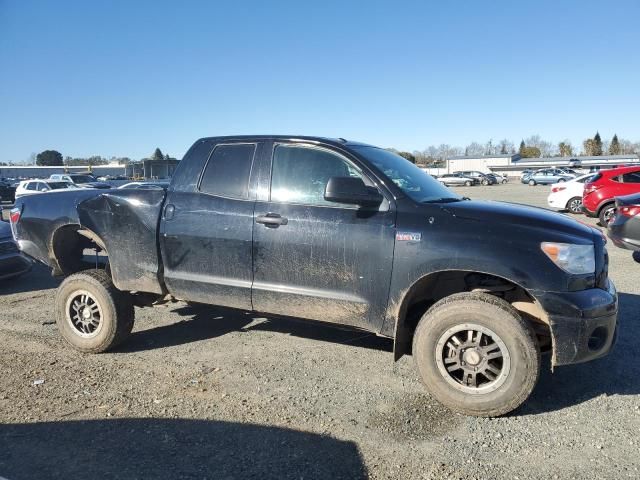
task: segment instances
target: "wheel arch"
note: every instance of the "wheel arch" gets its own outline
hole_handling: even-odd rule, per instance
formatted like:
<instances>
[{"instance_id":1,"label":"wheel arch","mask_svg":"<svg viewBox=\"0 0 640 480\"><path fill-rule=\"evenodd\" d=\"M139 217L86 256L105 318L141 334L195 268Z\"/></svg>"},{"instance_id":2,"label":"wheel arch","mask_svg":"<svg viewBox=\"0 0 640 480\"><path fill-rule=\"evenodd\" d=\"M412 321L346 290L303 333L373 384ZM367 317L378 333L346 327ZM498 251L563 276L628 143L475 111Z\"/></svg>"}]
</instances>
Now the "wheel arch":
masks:
<instances>
[{"instance_id":1,"label":"wheel arch","mask_svg":"<svg viewBox=\"0 0 640 480\"><path fill-rule=\"evenodd\" d=\"M108 258L108 253L104 242L98 235L91 231L84 228L78 224L66 224L56 229L51 236L50 251L54 275L69 275L88 268L86 262L83 262L83 253L86 248L93 248L105 252Z\"/></svg>"},{"instance_id":2,"label":"wheel arch","mask_svg":"<svg viewBox=\"0 0 640 480\"><path fill-rule=\"evenodd\" d=\"M418 322L422 316L429 308L440 300L455 293L479 291L489 293L505 299L532 325L541 336L546 336L550 328L550 321L547 314L540 303L531 292L517 282L498 274L473 270L455 269L457 270L442 270L428 273L414 281L409 287L400 294L398 301L391 305L388 314L393 318L395 325L393 334L394 346L394 357L396 361L404 355L410 353L413 336ZM549 333L549 343L551 338Z\"/></svg>"}]
</instances>

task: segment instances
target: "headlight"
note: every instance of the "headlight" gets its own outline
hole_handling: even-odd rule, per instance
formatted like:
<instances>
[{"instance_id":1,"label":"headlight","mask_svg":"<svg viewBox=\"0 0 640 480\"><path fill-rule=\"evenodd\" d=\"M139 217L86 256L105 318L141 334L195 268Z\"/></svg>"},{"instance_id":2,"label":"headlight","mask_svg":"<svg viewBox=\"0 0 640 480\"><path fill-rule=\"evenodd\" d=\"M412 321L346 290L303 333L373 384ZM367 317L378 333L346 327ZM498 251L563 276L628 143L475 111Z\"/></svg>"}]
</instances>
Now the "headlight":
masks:
<instances>
[{"instance_id":1,"label":"headlight","mask_svg":"<svg viewBox=\"0 0 640 480\"><path fill-rule=\"evenodd\" d=\"M565 271L572 274L591 274L595 272L595 251L593 245L584 245L548 242L541 242L541 250L559 267Z\"/></svg>"}]
</instances>

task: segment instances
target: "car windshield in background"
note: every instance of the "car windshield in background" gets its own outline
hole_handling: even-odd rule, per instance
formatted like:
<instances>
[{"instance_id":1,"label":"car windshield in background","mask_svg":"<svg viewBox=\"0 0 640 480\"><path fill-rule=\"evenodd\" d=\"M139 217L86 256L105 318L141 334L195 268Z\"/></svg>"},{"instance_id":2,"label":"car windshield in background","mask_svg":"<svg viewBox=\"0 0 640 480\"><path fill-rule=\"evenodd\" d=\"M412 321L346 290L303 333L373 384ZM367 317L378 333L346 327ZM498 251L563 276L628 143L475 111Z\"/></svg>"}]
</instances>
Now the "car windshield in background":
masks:
<instances>
[{"instance_id":1,"label":"car windshield in background","mask_svg":"<svg viewBox=\"0 0 640 480\"><path fill-rule=\"evenodd\" d=\"M446 187L412 163L395 153L374 146L353 146L352 148L372 163L405 193L410 198L420 203L431 202L462 201L462 197L455 195Z\"/></svg>"},{"instance_id":2,"label":"car windshield in background","mask_svg":"<svg viewBox=\"0 0 640 480\"><path fill-rule=\"evenodd\" d=\"M70 177L75 183L80 184L94 182L97 180L93 177L88 175L74 175Z\"/></svg>"},{"instance_id":3,"label":"car windshield in background","mask_svg":"<svg viewBox=\"0 0 640 480\"><path fill-rule=\"evenodd\" d=\"M48 182L48 184L47 184L51 190L66 189L73 185L67 182Z\"/></svg>"}]
</instances>

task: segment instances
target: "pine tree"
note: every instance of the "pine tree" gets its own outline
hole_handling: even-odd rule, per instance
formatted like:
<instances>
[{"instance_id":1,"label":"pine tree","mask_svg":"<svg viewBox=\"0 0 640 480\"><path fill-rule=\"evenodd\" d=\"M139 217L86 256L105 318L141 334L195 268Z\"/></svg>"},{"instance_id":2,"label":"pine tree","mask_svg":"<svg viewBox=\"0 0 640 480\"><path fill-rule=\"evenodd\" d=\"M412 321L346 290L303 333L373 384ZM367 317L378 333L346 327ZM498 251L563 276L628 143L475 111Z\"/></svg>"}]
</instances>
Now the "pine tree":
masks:
<instances>
[{"instance_id":1,"label":"pine tree","mask_svg":"<svg viewBox=\"0 0 640 480\"><path fill-rule=\"evenodd\" d=\"M522 140L520 144L519 151L520 155L522 155L523 151L524 150L526 146L524 140Z\"/></svg>"},{"instance_id":2,"label":"pine tree","mask_svg":"<svg viewBox=\"0 0 640 480\"><path fill-rule=\"evenodd\" d=\"M617 134L614 134L609 149L609 154L612 155L620 155L621 153L621 148Z\"/></svg>"},{"instance_id":3,"label":"pine tree","mask_svg":"<svg viewBox=\"0 0 640 480\"><path fill-rule=\"evenodd\" d=\"M159 148L156 148L152 156L151 157L152 160L163 160L164 158L164 156Z\"/></svg>"},{"instance_id":4,"label":"pine tree","mask_svg":"<svg viewBox=\"0 0 640 480\"><path fill-rule=\"evenodd\" d=\"M593 139L594 141L594 149L593 155L596 156L600 156L603 154L602 143L601 136L600 138L599 132L597 132Z\"/></svg>"}]
</instances>

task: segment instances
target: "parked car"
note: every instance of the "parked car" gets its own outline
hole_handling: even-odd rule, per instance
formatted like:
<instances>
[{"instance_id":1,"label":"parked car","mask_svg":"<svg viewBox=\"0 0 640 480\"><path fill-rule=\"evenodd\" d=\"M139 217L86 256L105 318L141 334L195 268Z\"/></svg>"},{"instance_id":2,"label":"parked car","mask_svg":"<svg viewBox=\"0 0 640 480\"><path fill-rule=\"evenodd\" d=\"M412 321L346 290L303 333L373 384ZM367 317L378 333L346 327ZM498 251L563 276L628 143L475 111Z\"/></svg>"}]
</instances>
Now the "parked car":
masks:
<instances>
[{"instance_id":1,"label":"parked car","mask_svg":"<svg viewBox=\"0 0 640 480\"><path fill-rule=\"evenodd\" d=\"M5 181L0 181L0 202L5 201L14 202L15 198L16 188L12 186L9 182Z\"/></svg>"},{"instance_id":2,"label":"parked car","mask_svg":"<svg viewBox=\"0 0 640 480\"><path fill-rule=\"evenodd\" d=\"M61 190L72 188L79 188L72 183L65 181L39 180L26 180L20 182L16 190L15 196L18 198L25 195L38 194L45 193L50 191Z\"/></svg>"},{"instance_id":3,"label":"parked car","mask_svg":"<svg viewBox=\"0 0 640 480\"><path fill-rule=\"evenodd\" d=\"M25 273L31 269L33 262L24 255L20 251L12 236L10 223L6 221L0 221L0 281L16 277Z\"/></svg>"},{"instance_id":4,"label":"parked car","mask_svg":"<svg viewBox=\"0 0 640 480\"><path fill-rule=\"evenodd\" d=\"M462 185L467 186L477 185L479 183L477 179L470 177L465 176L460 173L453 173L451 174L445 174L438 177L438 181L443 185L448 186L458 186Z\"/></svg>"},{"instance_id":5,"label":"parked car","mask_svg":"<svg viewBox=\"0 0 640 480\"><path fill-rule=\"evenodd\" d=\"M479 171L462 171L460 172L454 172L454 174L459 173L464 177L468 177L474 179L476 184L487 185L492 185L497 183L497 179L495 177L489 176Z\"/></svg>"},{"instance_id":6,"label":"parked car","mask_svg":"<svg viewBox=\"0 0 640 480\"><path fill-rule=\"evenodd\" d=\"M446 406L469 415L497 416L512 411L530 396L541 370L540 350L551 351L551 367L588 361L608 354L615 337L617 318L617 293L607 274L605 239L599 230L554 212L508 203L473 201L454 193L393 152L360 143L315 137L245 136L198 139L179 164L167 190L114 189L109 191L81 189L59 193L53 205L44 194L19 198L11 212L12 228L21 248L32 257L50 266L54 274L64 276L53 306L61 336L76 350L95 353L109 350L128 338L134 323L134 306L150 306L176 299L352 327L394 340L394 360L410 352L429 392ZM106 254L109 268L99 269L83 261L86 248Z\"/></svg>"},{"instance_id":7,"label":"parked car","mask_svg":"<svg viewBox=\"0 0 640 480\"><path fill-rule=\"evenodd\" d=\"M616 213L607 225L608 235L616 246L635 251L640 251L640 193L615 198Z\"/></svg>"},{"instance_id":8,"label":"parked car","mask_svg":"<svg viewBox=\"0 0 640 480\"><path fill-rule=\"evenodd\" d=\"M148 182L130 182L117 187L119 189L166 189L169 185L169 181L150 181Z\"/></svg>"},{"instance_id":9,"label":"parked car","mask_svg":"<svg viewBox=\"0 0 640 480\"><path fill-rule=\"evenodd\" d=\"M71 174L54 174L50 175L49 180L60 181L64 181L72 183L80 187L89 188L107 189L111 188L111 185L107 183L98 181L93 175L89 174L79 174L73 173Z\"/></svg>"},{"instance_id":10,"label":"parked car","mask_svg":"<svg viewBox=\"0 0 640 480\"><path fill-rule=\"evenodd\" d=\"M493 172L491 172L486 174L487 176L492 177L495 179L496 183L499 183L504 184L508 182L508 176Z\"/></svg>"},{"instance_id":11,"label":"parked car","mask_svg":"<svg viewBox=\"0 0 640 480\"><path fill-rule=\"evenodd\" d=\"M640 193L640 166L633 166L607 170L602 170L594 175L592 178L585 186L583 197L583 210L586 215L590 217L598 217L601 225L606 227L616 212L615 197L633 194Z\"/></svg>"},{"instance_id":12,"label":"parked car","mask_svg":"<svg viewBox=\"0 0 640 480\"><path fill-rule=\"evenodd\" d=\"M526 177L522 177L522 183L526 183L532 186L539 184L546 185L564 182L576 177L574 175L565 173L564 171L554 168L536 170Z\"/></svg>"},{"instance_id":13,"label":"parked car","mask_svg":"<svg viewBox=\"0 0 640 480\"><path fill-rule=\"evenodd\" d=\"M552 185L550 193L547 200L550 207L559 210L566 210L574 214L582 213L582 200L585 183L589 181L593 176L593 174L586 174L564 182Z\"/></svg>"}]
</instances>

